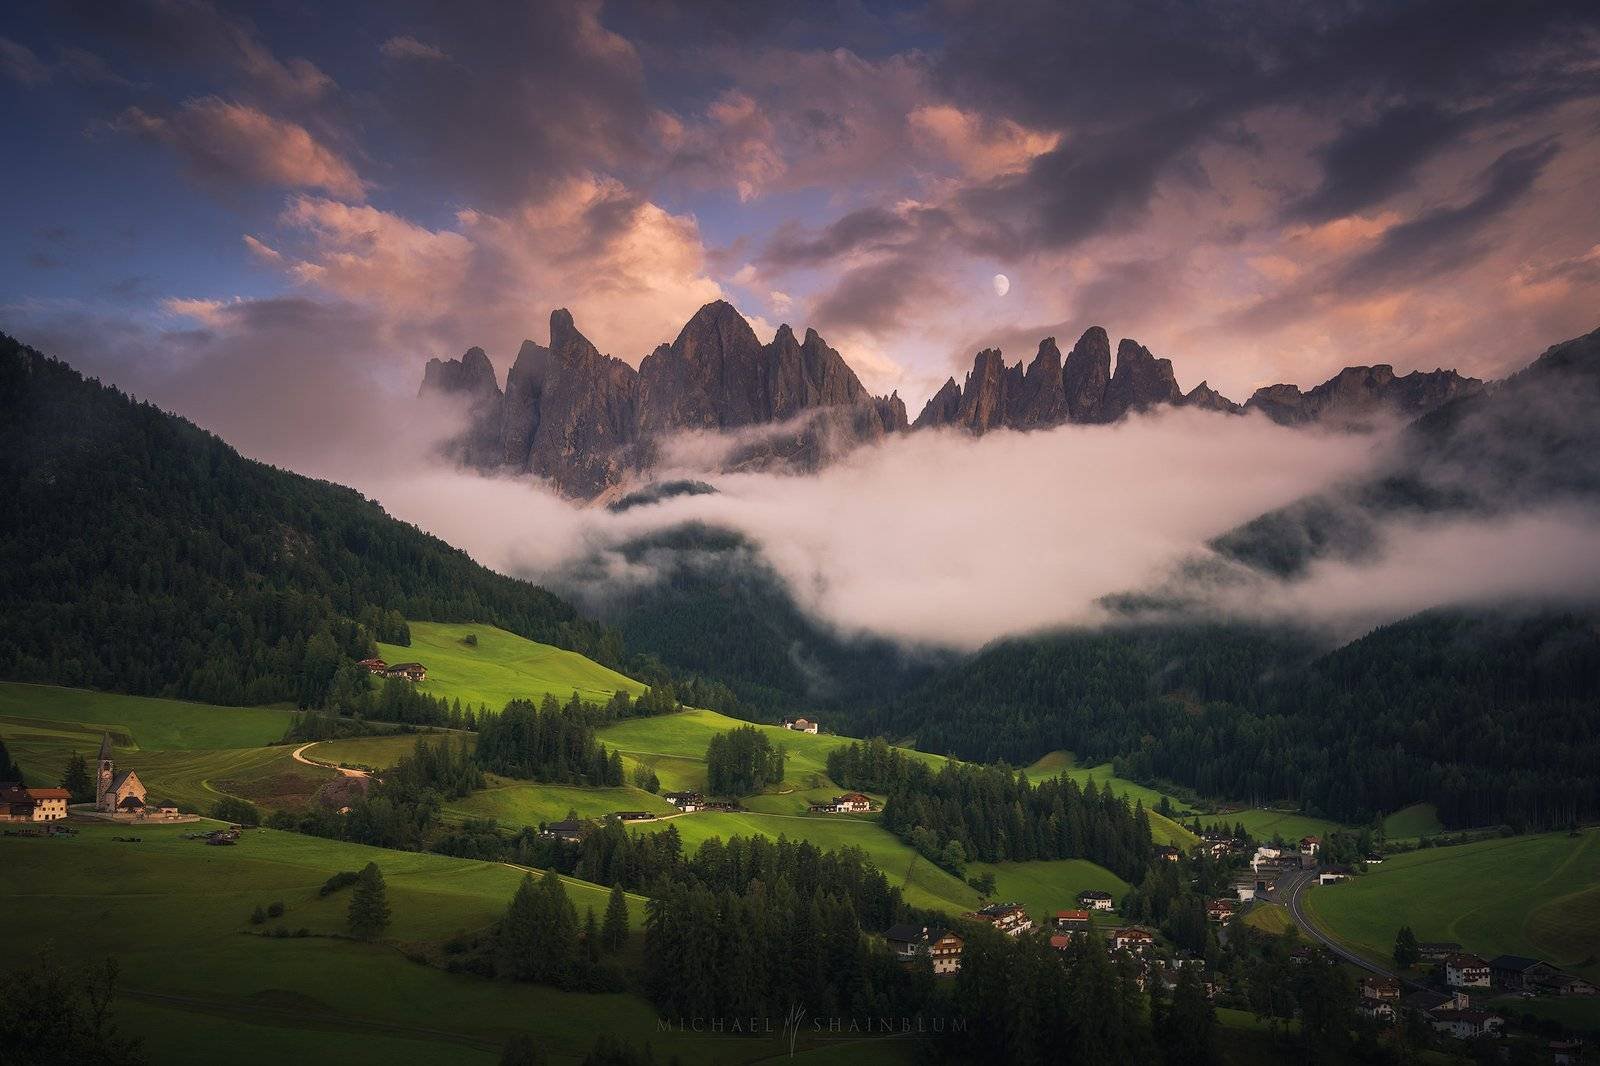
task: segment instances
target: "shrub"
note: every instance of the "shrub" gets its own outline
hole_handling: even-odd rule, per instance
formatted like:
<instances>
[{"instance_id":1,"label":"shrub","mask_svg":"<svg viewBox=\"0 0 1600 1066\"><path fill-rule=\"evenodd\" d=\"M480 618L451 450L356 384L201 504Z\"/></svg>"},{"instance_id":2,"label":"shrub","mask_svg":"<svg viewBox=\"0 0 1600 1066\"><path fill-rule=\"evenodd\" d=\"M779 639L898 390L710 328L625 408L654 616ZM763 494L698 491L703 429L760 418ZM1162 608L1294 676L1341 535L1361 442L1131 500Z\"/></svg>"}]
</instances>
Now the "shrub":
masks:
<instances>
[{"instance_id":1,"label":"shrub","mask_svg":"<svg viewBox=\"0 0 1600 1066\"><path fill-rule=\"evenodd\" d=\"M251 827L260 826L262 817L257 807L250 802L232 797L224 797L214 804L211 814L213 818Z\"/></svg>"},{"instance_id":2,"label":"shrub","mask_svg":"<svg viewBox=\"0 0 1600 1066\"><path fill-rule=\"evenodd\" d=\"M266 912L268 917L276 918L282 916L285 911L285 904L281 901L276 901L268 905Z\"/></svg>"},{"instance_id":3,"label":"shrub","mask_svg":"<svg viewBox=\"0 0 1600 1066\"><path fill-rule=\"evenodd\" d=\"M250 923L257 926L265 923L267 916L263 908L258 904L255 908L250 917Z\"/></svg>"},{"instance_id":4,"label":"shrub","mask_svg":"<svg viewBox=\"0 0 1600 1066\"><path fill-rule=\"evenodd\" d=\"M354 871L343 871L330 876L319 889L319 897L325 897L339 890L355 883L360 875Z\"/></svg>"}]
</instances>

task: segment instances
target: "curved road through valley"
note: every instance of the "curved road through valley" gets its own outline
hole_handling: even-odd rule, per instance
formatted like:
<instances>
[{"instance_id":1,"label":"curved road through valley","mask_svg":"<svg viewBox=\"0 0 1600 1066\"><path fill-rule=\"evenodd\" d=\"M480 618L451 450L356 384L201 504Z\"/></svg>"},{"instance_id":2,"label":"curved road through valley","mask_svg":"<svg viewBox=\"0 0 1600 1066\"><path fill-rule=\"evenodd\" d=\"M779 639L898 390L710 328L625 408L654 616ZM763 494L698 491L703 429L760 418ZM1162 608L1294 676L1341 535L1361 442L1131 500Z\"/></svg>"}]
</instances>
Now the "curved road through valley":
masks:
<instances>
[{"instance_id":1,"label":"curved road through valley","mask_svg":"<svg viewBox=\"0 0 1600 1066\"><path fill-rule=\"evenodd\" d=\"M1415 989L1426 989L1430 987L1370 961L1348 950L1322 931L1305 913L1303 901L1305 889L1317 882L1317 871L1301 871L1291 875L1279 887L1287 889L1287 904L1291 917L1301 929L1337 957L1363 970L1380 976L1396 978L1403 986Z\"/></svg>"},{"instance_id":2,"label":"curved road through valley","mask_svg":"<svg viewBox=\"0 0 1600 1066\"><path fill-rule=\"evenodd\" d=\"M340 766L307 758L302 753L319 742L311 742L297 747L292 753L292 757L295 761L308 765L335 770L344 776L357 777L365 777L369 776L366 771L359 770Z\"/></svg>"}]
</instances>

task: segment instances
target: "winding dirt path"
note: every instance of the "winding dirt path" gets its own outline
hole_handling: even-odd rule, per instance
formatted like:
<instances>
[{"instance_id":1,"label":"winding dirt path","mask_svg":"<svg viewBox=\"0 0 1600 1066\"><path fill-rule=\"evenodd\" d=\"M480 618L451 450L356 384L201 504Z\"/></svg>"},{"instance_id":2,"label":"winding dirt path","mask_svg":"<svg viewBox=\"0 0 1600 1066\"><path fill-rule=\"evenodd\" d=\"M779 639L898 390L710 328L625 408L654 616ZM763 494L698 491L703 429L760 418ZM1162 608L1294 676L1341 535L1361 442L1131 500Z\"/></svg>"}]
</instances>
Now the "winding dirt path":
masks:
<instances>
[{"instance_id":1,"label":"winding dirt path","mask_svg":"<svg viewBox=\"0 0 1600 1066\"><path fill-rule=\"evenodd\" d=\"M304 757L303 753L318 742L311 742L300 746L292 752L292 758L296 761L306 765L335 770L344 776L353 777L366 777L370 775L365 771L345 767Z\"/></svg>"}]
</instances>

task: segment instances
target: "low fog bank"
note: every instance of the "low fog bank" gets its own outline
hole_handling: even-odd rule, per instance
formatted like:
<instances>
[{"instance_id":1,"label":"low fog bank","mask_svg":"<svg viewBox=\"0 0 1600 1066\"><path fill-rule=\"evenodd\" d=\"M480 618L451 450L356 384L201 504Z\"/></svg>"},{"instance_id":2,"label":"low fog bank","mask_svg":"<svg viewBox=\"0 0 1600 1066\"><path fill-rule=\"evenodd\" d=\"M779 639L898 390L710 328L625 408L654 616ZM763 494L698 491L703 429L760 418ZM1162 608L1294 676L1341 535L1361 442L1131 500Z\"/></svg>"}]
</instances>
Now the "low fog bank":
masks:
<instances>
[{"instance_id":1,"label":"low fog bank","mask_svg":"<svg viewBox=\"0 0 1600 1066\"><path fill-rule=\"evenodd\" d=\"M525 479L484 478L434 464L384 472L369 470L352 480L395 514L434 532L492 567L541 581L597 604L612 590L657 578L659 553L623 557L622 545L689 522L729 529L752 541L804 609L843 634L870 633L906 643L973 649L999 636L1104 620L1103 596L1155 582L1209 539L1271 508L1369 471L1383 453L1391 434L1355 436L1286 429L1266 420L1173 409L1109 426L1065 426L1033 433L997 432L976 439L958 432L922 432L861 449L814 475L709 472L698 460L722 452L702 438L667 450L680 464L658 477L692 477L715 486L716 494L678 496L619 512L571 503Z\"/></svg>"}]
</instances>

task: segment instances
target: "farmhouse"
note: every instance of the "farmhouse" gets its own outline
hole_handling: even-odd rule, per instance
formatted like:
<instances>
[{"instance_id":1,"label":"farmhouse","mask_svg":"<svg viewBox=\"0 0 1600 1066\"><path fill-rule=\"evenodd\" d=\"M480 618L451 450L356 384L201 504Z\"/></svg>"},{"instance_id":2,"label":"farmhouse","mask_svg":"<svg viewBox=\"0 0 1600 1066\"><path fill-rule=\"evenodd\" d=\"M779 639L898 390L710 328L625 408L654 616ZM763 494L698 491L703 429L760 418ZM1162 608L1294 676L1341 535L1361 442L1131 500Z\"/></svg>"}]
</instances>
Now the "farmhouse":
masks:
<instances>
[{"instance_id":1,"label":"farmhouse","mask_svg":"<svg viewBox=\"0 0 1600 1066\"><path fill-rule=\"evenodd\" d=\"M1307 836L1302 838L1299 844L1299 854L1302 867L1309 868L1315 866L1321 849L1321 842L1318 836Z\"/></svg>"},{"instance_id":2,"label":"farmhouse","mask_svg":"<svg viewBox=\"0 0 1600 1066\"><path fill-rule=\"evenodd\" d=\"M1394 1017L1394 1004L1389 1001L1364 995L1360 999L1358 1008L1365 1016L1384 1022L1392 1021Z\"/></svg>"},{"instance_id":3,"label":"farmhouse","mask_svg":"<svg viewBox=\"0 0 1600 1066\"><path fill-rule=\"evenodd\" d=\"M546 824L540 835L568 842L580 842L592 828L590 824L581 820L569 819Z\"/></svg>"},{"instance_id":4,"label":"farmhouse","mask_svg":"<svg viewBox=\"0 0 1600 1066\"><path fill-rule=\"evenodd\" d=\"M1109 911L1113 909L1113 897L1109 892L1090 890L1080 893L1078 898L1081 906L1087 909Z\"/></svg>"},{"instance_id":5,"label":"farmhouse","mask_svg":"<svg viewBox=\"0 0 1600 1066\"><path fill-rule=\"evenodd\" d=\"M1208 920L1222 925L1231 920L1234 915L1236 906L1235 901L1223 898L1211 900L1207 905L1206 911Z\"/></svg>"},{"instance_id":6,"label":"farmhouse","mask_svg":"<svg viewBox=\"0 0 1600 1066\"><path fill-rule=\"evenodd\" d=\"M1491 980L1493 987L1507 991L1520 991L1529 986L1532 978L1545 974L1557 973L1556 968L1540 960L1514 955L1500 955L1489 961Z\"/></svg>"},{"instance_id":7,"label":"farmhouse","mask_svg":"<svg viewBox=\"0 0 1600 1066\"><path fill-rule=\"evenodd\" d=\"M1368 976L1363 978L1360 983L1360 992L1363 997L1379 1000L1393 1002L1399 1001L1401 994L1401 985L1398 979L1391 977Z\"/></svg>"},{"instance_id":8,"label":"farmhouse","mask_svg":"<svg viewBox=\"0 0 1600 1066\"><path fill-rule=\"evenodd\" d=\"M866 812L871 810L871 800L863 794L852 792L837 797L834 802L835 809L840 812Z\"/></svg>"},{"instance_id":9,"label":"farmhouse","mask_svg":"<svg viewBox=\"0 0 1600 1066\"><path fill-rule=\"evenodd\" d=\"M1432 1013L1430 1021L1435 1030L1461 1039L1472 1039L1487 1035L1497 1035L1505 1024L1500 1016L1479 1010L1469 1009L1439 1010Z\"/></svg>"},{"instance_id":10,"label":"farmhouse","mask_svg":"<svg viewBox=\"0 0 1600 1066\"><path fill-rule=\"evenodd\" d=\"M1169 845L1160 845L1155 848L1155 853L1157 857L1165 861L1175 862L1179 861L1182 852L1176 847Z\"/></svg>"},{"instance_id":11,"label":"farmhouse","mask_svg":"<svg viewBox=\"0 0 1600 1066\"><path fill-rule=\"evenodd\" d=\"M1075 932L1088 932L1091 928L1091 918L1088 910L1078 909L1057 911L1054 917L1054 925L1059 932L1067 934Z\"/></svg>"},{"instance_id":12,"label":"farmhouse","mask_svg":"<svg viewBox=\"0 0 1600 1066\"><path fill-rule=\"evenodd\" d=\"M698 792L687 791L683 792L668 792L662 794L662 798L685 813L691 813L703 808L705 804L704 796Z\"/></svg>"},{"instance_id":13,"label":"farmhouse","mask_svg":"<svg viewBox=\"0 0 1600 1066\"><path fill-rule=\"evenodd\" d=\"M783 718L781 725L786 729L816 735L819 731L819 723L803 717L797 718Z\"/></svg>"},{"instance_id":14,"label":"farmhouse","mask_svg":"<svg viewBox=\"0 0 1600 1066\"><path fill-rule=\"evenodd\" d=\"M406 662L387 666L383 671L383 676L399 678L415 683L425 681L428 673L422 663Z\"/></svg>"},{"instance_id":15,"label":"farmhouse","mask_svg":"<svg viewBox=\"0 0 1600 1066\"><path fill-rule=\"evenodd\" d=\"M972 920L985 922L991 925L997 930L1010 936L1018 936L1034 927L1032 922L1020 904L1009 902L991 904L975 912L967 913L964 917Z\"/></svg>"},{"instance_id":16,"label":"farmhouse","mask_svg":"<svg viewBox=\"0 0 1600 1066\"><path fill-rule=\"evenodd\" d=\"M1138 954L1142 954L1153 946L1154 938L1148 931L1134 927L1118 928L1112 932L1110 939L1111 946L1116 950L1125 950Z\"/></svg>"},{"instance_id":17,"label":"farmhouse","mask_svg":"<svg viewBox=\"0 0 1600 1066\"><path fill-rule=\"evenodd\" d=\"M1559 971L1546 974L1540 974L1530 980L1530 986L1544 992L1560 996L1592 996L1600 992L1593 983L1576 976Z\"/></svg>"},{"instance_id":18,"label":"farmhouse","mask_svg":"<svg viewBox=\"0 0 1600 1066\"><path fill-rule=\"evenodd\" d=\"M97 779L97 810L107 813L140 811L145 807L146 791L135 772L130 770L118 774L114 772L111 740L109 734L105 734L99 751Z\"/></svg>"},{"instance_id":19,"label":"farmhouse","mask_svg":"<svg viewBox=\"0 0 1600 1066\"><path fill-rule=\"evenodd\" d=\"M382 658L369 658L358 662L358 665L373 675L382 675L388 669L387 664Z\"/></svg>"},{"instance_id":20,"label":"farmhouse","mask_svg":"<svg viewBox=\"0 0 1600 1066\"><path fill-rule=\"evenodd\" d=\"M900 923L885 932L885 939L899 962L909 965L922 956L930 958L935 975L953 974L959 971L961 954L964 943L960 936L951 931L932 927Z\"/></svg>"},{"instance_id":21,"label":"farmhouse","mask_svg":"<svg viewBox=\"0 0 1600 1066\"><path fill-rule=\"evenodd\" d=\"M1458 953L1447 957L1444 962L1445 982L1452 987L1489 987L1491 982L1491 971L1488 963L1476 955Z\"/></svg>"}]
</instances>

